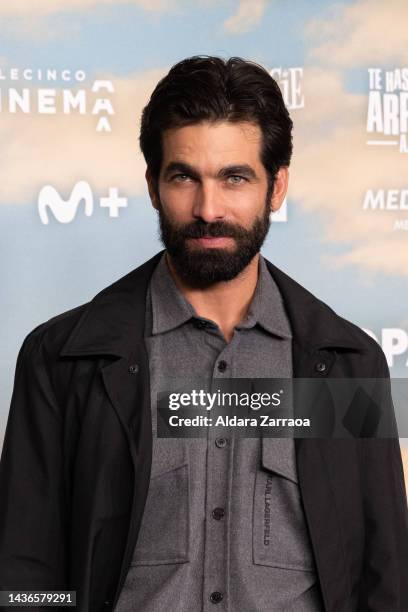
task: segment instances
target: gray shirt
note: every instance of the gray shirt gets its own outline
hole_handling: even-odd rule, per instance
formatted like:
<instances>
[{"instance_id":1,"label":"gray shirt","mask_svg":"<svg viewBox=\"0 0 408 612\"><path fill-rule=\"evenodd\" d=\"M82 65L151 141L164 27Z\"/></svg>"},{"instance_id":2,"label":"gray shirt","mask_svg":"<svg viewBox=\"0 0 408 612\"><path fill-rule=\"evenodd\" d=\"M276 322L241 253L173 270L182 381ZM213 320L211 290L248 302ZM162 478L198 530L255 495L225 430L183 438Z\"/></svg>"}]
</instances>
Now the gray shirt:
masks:
<instances>
[{"instance_id":1,"label":"gray shirt","mask_svg":"<svg viewBox=\"0 0 408 612\"><path fill-rule=\"evenodd\" d=\"M236 328L229 344L213 321L199 317L175 285L163 256L152 277L147 298L146 341L150 364L153 448L151 481L140 531L129 571L116 608L116 612L204 612L216 610L253 612L280 611L313 612L323 610L316 581L315 565L305 524L298 486L293 439L243 438L208 427L206 438L180 439L157 438L157 391L164 390L169 379L192 378L287 378L292 376L291 330L279 291L261 256L257 287L246 318Z\"/></svg>"}]
</instances>

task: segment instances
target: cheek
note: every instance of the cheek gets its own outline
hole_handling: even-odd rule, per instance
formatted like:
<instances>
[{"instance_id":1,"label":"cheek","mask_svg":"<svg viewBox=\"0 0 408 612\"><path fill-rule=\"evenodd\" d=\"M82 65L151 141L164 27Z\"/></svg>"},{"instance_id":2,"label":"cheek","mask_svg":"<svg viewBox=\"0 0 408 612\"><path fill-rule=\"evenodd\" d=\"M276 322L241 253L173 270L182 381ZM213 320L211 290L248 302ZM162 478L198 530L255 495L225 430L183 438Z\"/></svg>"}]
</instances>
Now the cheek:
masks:
<instances>
[{"instance_id":1,"label":"cheek","mask_svg":"<svg viewBox=\"0 0 408 612\"><path fill-rule=\"evenodd\" d=\"M228 208L230 215L235 217L244 224L249 225L253 222L254 218L261 215L264 212L266 197L265 193L261 190L256 188L252 188L234 192L228 198Z\"/></svg>"},{"instance_id":2,"label":"cheek","mask_svg":"<svg viewBox=\"0 0 408 612\"><path fill-rule=\"evenodd\" d=\"M182 189L178 188L176 189L168 185L164 185L159 187L160 202L163 209L171 221L172 220L178 222L188 221L191 219L194 200L191 189L189 190L185 188Z\"/></svg>"}]
</instances>

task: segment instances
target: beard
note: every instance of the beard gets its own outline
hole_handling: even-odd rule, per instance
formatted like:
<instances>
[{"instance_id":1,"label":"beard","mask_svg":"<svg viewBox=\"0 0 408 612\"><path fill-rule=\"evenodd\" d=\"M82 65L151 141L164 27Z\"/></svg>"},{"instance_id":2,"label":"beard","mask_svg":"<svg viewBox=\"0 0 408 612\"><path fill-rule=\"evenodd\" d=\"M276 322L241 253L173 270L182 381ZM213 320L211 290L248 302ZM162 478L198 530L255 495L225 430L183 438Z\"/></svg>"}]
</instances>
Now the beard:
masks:
<instances>
[{"instance_id":1,"label":"beard","mask_svg":"<svg viewBox=\"0 0 408 612\"><path fill-rule=\"evenodd\" d=\"M161 241L166 249L177 273L188 286L196 288L206 288L217 282L230 281L242 272L260 250L267 235L270 225L270 199L272 190L268 189L264 210L262 215L256 218L249 230L240 225L219 221L210 223L200 220L184 225L177 225L169 220L163 209L160 199L158 211ZM234 239L236 245L232 248L222 248L212 247L208 248L192 247L188 245L188 239L193 238L210 237L229 237Z\"/></svg>"}]
</instances>

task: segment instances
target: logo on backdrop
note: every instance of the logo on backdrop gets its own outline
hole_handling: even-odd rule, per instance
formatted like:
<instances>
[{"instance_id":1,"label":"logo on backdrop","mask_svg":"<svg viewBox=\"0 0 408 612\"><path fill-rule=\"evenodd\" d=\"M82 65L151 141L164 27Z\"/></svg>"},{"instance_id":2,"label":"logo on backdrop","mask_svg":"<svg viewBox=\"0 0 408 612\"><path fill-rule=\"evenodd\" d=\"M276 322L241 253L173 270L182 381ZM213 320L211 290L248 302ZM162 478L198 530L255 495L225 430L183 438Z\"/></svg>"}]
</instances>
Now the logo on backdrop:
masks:
<instances>
[{"instance_id":1,"label":"logo on backdrop","mask_svg":"<svg viewBox=\"0 0 408 612\"><path fill-rule=\"evenodd\" d=\"M380 344L386 356L387 362L390 368L396 365L396 361L402 360L403 365L408 368L408 360L405 355L408 353L408 333L404 329L398 328L385 328L381 329L381 337L379 338L370 330L366 328L363 328L364 331Z\"/></svg>"},{"instance_id":2,"label":"logo on backdrop","mask_svg":"<svg viewBox=\"0 0 408 612\"><path fill-rule=\"evenodd\" d=\"M270 69L269 73L278 83L281 89L283 98L288 109L293 110L304 108L305 104L305 100L303 92L303 68L297 67L284 68L278 67Z\"/></svg>"},{"instance_id":3,"label":"logo on backdrop","mask_svg":"<svg viewBox=\"0 0 408 612\"><path fill-rule=\"evenodd\" d=\"M407 133L408 129L408 68L397 68L390 70L384 70L380 68L368 68L369 88L367 118L367 133L375 137L366 141L368 145L397 147L400 153L408 153Z\"/></svg>"},{"instance_id":4,"label":"logo on backdrop","mask_svg":"<svg viewBox=\"0 0 408 612\"><path fill-rule=\"evenodd\" d=\"M76 183L73 188L69 197L65 199L61 196L55 187L51 185L46 185L40 190L38 198L38 210L41 222L47 226L49 222L48 212L51 211L54 217L58 222L66 224L72 222L82 201L84 205L83 209L85 216L92 216L94 209L94 197L90 186L88 182L83 180ZM127 207L128 201L126 197L120 197L118 188L114 187L110 187L107 196L99 198L99 203L100 207L109 209L109 217L118 218L120 209ZM274 222L287 222L287 201L285 197L284 202L279 210L271 214L271 220Z\"/></svg>"},{"instance_id":5,"label":"logo on backdrop","mask_svg":"<svg viewBox=\"0 0 408 612\"><path fill-rule=\"evenodd\" d=\"M303 68L299 67L292 67L286 68L276 67L269 70L269 74L278 82L286 105L289 110L295 110L304 108L305 104L305 97L303 93ZM287 200L286 197L283 203L279 210L271 214L271 222L288 222L288 211Z\"/></svg>"},{"instance_id":6,"label":"logo on backdrop","mask_svg":"<svg viewBox=\"0 0 408 612\"><path fill-rule=\"evenodd\" d=\"M364 211L375 211L408 212L408 189L391 189L385 190L383 189L375 190L370 189L366 191L362 207ZM408 218L407 217L394 220L393 225L393 230L401 230L408 231ZM396 218L392 215L392 219Z\"/></svg>"},{"instance_id":7,"label":"logo on backdrop","mask_svg":"<svg viewBox=\"0 0 408 612\"><path fill-rule=\"evenodd\" d=\"M6 71L0 67L0 112L6 112L12 114L22 113L27 114L74 114L85 115L90 114L96 118L96 132L112 132L109 117L115 113L110 96L114 91L113 81L102 79L95 79L88 88L83 85L86 79L86 73L82 70L67 70L19 68L11 68ZM11 86L4 87L5 82L9 82L19 81L19 87ZM56 84L60 84L57 89Z\"/></svg>"},{"instance_id":8,"label":"logo on backdrop","mask_svg":"<svg viewBox=\"0 0 408 612\"><path fill-rule=\"evenodd\" d=\"M269 70L269 74L276 80L280 87L285 104L289 110L295 110L304 108L305 104L305 97L303 93L303 68L299 67L291 67L285 68L279 67L275 67ZM279 210L271 214L271 222L288 222L288 214L287 199L285 198L284 202Z\"/></svg>"},{"instance_id":9,"label":"logo on backdrop","mask_svg":"<svg viewBox=\"0 0 408 612\"><path fill-rule=\"evenodd\" d=\"M41 222L46 225L50 224L48 214L50 210L57 221L64 224L72 222L76 215L81 202L85 202L83 209L86 216L92 216L94 209L94 197L90 185L85 181L79 181L74 186L68 199L64 199L52 185L46 185L40 191L38 198L38 209ZM120 209L127 207L128 202L126 197L119 197L118 187L110 187L107 196L98 198L100 207L109 209L109 217L118 218Z\"/></svg>"}]
</instances>

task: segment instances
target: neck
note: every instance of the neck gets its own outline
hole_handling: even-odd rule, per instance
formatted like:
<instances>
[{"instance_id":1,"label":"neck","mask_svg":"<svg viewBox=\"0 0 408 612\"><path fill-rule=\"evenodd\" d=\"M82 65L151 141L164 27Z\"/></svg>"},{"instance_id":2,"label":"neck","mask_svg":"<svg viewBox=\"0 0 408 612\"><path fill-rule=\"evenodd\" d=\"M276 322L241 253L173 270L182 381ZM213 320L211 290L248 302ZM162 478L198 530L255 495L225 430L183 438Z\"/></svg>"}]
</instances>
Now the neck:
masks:
<instances>
[{"instance_id":1,"label":"neck","mask_svg":"<svg viewBox=\"0 0 408 612\"><path fill-rule=\"evenodd\" d=\"M190 287L177 273L169 255L166 252L166 259L173 278L177 286L187 300L193 307L199 316L209 319L216 322L228 343L234 334L234 328L246 316L256 288L258 277L259 253L255 256L242 272L232 280L216 283L204 289Z\"/></svg>"}]
</instances>

